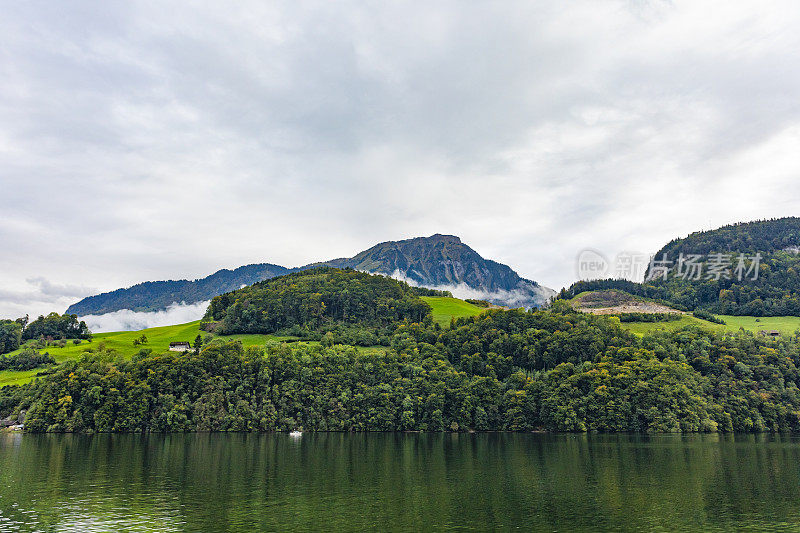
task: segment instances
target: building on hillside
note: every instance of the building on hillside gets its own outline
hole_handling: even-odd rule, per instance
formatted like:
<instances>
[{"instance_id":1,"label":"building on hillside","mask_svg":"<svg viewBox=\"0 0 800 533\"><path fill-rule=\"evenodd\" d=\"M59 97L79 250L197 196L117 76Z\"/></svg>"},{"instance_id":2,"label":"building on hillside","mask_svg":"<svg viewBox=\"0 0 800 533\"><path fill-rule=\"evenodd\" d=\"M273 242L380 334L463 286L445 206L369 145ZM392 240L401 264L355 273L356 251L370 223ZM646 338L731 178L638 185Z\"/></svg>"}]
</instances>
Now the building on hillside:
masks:
<instances>
[{"instance_id":1,"label":"building on hillside","mask_svg":"<svg viewBox=\"0 0 800 533\"><path fill-rule=\"evenodd\" d=\"M169 349L171 351L179 351L183 352L191 350L192 348L189 342L170 342Z\"/></svg>"},{"instance_id":2,"label":"building on hillside","mask_svg":"<svg viewBox=\"0 0 800 533\"><path fill-rule=\"evenodd\" d=\"M780 332L776 330L760 330L759 333L763 336L775 338L780 337Z\"/></svg>"}]
</instances>

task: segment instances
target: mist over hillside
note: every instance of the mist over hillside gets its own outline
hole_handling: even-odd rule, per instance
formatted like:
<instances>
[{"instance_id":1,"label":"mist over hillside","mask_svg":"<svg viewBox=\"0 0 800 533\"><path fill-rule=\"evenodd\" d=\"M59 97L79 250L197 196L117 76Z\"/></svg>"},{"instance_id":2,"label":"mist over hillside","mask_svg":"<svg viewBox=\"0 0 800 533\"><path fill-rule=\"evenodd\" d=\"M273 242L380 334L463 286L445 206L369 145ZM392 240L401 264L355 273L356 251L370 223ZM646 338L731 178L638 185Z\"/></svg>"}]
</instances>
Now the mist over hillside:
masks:
<instances>
[{"instance_id":1,"label":"mist over hillside","mask_svg":"<svg viewBox=\"0 0 800 533\"><path fill-rule=\"evenodd\" d=\"M384 274L404 281L412 285L450 291L458 298L477 298L508 307L539 307L547 303L554 291L533 281L522 278L508 266L482 257L457 236L437 234L430 237L423 237L380 243L352 257L329 261L324 264L341 268L347 267L367 272Z\"/></svg>"},{"instance_id":2,"label":"mist over hillside","mask_svg":"<svg viewBox=\"0 0 800 533\"><path fill-rule=\"evenodd\" d=\"M202 317L210 301L206 300L190 304L182 303L173 303L165 309L156 311L135 311L128 309L124 309L97 315L86 315L81 317L93 333L102 333L120 331L134 331L156 327L187 323L197 320Z\"/></svg>"},{"instance_id":3,"label":"mist over hillside","mask_svg":"<svg viewBox=\"0 0 800 533\"><path fill-rule=\"evenodd\" d=\"M121 329L162 325L166 317L178 313L189 320L200 318L202 311L197 304L209 300L218 295L278 276L323 265L381 274L405 281L412 285L451 291L456 297L483 299L502 306L531 308L543 306L556 292L533 281L522 278L507 265L484 258L456 236L436 234L432 236L380 243L349 258L340 258L292 268L266 263L243 266L233 270L223 269L205 278L194 280L148 281L129 287L88 297L70 306L66 312L90 318L99 330L108 331L109 323Z\"/></svg>"}]
</instances>

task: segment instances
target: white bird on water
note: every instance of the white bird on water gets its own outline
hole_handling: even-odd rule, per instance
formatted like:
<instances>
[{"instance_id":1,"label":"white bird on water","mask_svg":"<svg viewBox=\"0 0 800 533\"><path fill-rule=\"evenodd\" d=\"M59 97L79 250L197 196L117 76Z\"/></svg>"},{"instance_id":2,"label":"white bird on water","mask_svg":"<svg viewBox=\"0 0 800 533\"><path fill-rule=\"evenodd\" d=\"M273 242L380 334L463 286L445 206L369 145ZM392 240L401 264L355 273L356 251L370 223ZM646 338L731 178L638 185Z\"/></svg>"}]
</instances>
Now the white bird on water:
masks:
<instances>
[{"instance_id":1,"label":"white bird on water","mask_svg":"<svg viewBox=\"0 0 800 533\"><path fill-rule=\"evenodd\" d=\"M298 430L295 430L291 432L290 431L289 436L295 438L299 438L302 434L302 432Z\"/></svg>"}]
</instances>

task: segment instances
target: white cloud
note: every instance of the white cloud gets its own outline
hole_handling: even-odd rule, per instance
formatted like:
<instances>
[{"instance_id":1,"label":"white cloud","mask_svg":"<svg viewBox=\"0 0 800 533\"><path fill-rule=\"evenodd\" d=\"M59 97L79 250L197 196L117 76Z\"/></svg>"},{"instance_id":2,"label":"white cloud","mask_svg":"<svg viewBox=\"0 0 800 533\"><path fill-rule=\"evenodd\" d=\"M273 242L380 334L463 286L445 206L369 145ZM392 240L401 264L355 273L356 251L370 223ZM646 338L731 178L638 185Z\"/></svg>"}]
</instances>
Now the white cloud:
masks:
<instances>
[{"instance_id":1,"label":"white cloud","mask_svg":"<svg viewBox=\"0 0 800 533\"><path fill-rule=\"evenodd\" d=\"M178 324L188 323L202 318L210 302L206 301L192 304L174 303L165 310L153 312L137 312L130 310L122 310L100 315L88 315L80 317L93 333L101 333L119 331L135 331L148 328Z\"/></svg>"},{"instance_id":2,"label":"white cloud","mask_svg":"<svg viewBox=\"0 0 800 533\"><path fill-rule=\"evenodd\" d=\"M555 295L555 291L547 287L535 286L526 281L521 281L516 289L508 290L502 289L488 290L471 287L463 282L457 284L425 285L426 288L442 291L449 291L455 298L484 300L489 302L508 307L530 307L547 305L551 297ZM415 280L410 278L398 269L389 276L395 279L405 282L412 286L420 286Z\"/></svg>"}]
</instances>

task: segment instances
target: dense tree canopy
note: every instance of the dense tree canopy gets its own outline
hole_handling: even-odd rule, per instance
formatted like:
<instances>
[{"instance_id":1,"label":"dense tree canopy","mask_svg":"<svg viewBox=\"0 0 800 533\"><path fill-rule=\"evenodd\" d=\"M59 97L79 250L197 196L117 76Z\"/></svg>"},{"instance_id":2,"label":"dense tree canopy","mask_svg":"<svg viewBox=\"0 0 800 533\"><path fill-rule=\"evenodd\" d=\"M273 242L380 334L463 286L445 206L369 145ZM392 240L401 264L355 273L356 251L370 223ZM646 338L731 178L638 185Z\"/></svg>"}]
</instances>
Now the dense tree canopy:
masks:
<instances>
[{"instance_id":1,"label":"dense tree canopy","mask_svg":"<svg viewBox=\"0 0 800 533\"><path fill-rule=\"evenodd\" d=\"M155 355L144 353L127 361L100 347L89 348L82 361L68 363L26 386L0 388L0 417L27 409L26 428L30 431L179 431L196 430L247 431L304 429L347 431L388 430L458 431L462 430L655 431L800 431L800 339L793 337L764 339L745 332L718 334L692 328L637 337L624 331L616 318L581 314L558 302L549 311L493 310L476 317L454 320L450 328L408 321L397 325L387 350L365 352L343 345L276 344L260 349L214 340L197 353Z\"/></svg>"},{"instance_id":2,"label":"dense tree canopy","mask_svg":"<svg viewBox=\"0 0 800 533\"><path fill-rule=\"evenodd\" d=\"M220 333L273 333L296 326L309 330L318 330L333 324L356 324L364 328L384 327L403 320L420 321L430 313L430 308L408 284L390 278L346 269L322 267L270 279L217 297L212 299L204 320Z\"/></svg>"},{"instance_id":3,"label":"dense tree canopy","mask_svg":"<svg viewBox=\"0 0 800 533\"><path fill-rule=\"evenodd\" d=\"M55 359L47 353L41 354L36 350L32 348L27 348L14 355L10 356L0 356L0 370L13 370L20 371L29 370L40 367L55 364Z\"/></svg>"},{"instance_id":4,"label":"dense tree canopy","mask_svg":"<svg viewBox=\"0 0 800 533\"><path fill-rule=\"evenodd\" d=\"M6 320L0 320L0 354L4 354L18 349L20 345L22 336L22 326L18 321Z\"/></svg>"},{"instance_id":5,"label":"dense tree canopy","mask_svg":"<svg viewBox=\"0 0 800 533\"><path fill-rule=\"evenodd\" d=\"M719 314L758 316L800 316L800 218L792 217L731 225L714 230L694 233L685 238L673 240L655 254L655 261L666 260L672 270L665 280L661 275L640 284L625 280L602 280L580 281L561 291L559 298L571 298L584 291L614 289L663 302L682 310L699 309ZM678 276L676 268L682 253L685 258L694 255L700 272L699 279ZM725 261L731 260L724 276L709 276L709 267L716 254L721 254ZM758 269L740 276L735 274L740 255L744 255L747 270L755 263L752 258L759 253Z\"/></svg>"},{"instance_id":6,"label":"dense tree canopy","mask_svg":"<svg viewBox=\"0 0 800 533\"><path fill-rule=\"evenodd\" d=\"M63 315L53 312L45 316L40 316L35 320L27 324L22 333L22 340L36 339L40 337L58 339L86 339L91 337L91 333L84 321L79 321L77 315L71 315L65 314Z\"/></svg>"}]
</instances>

